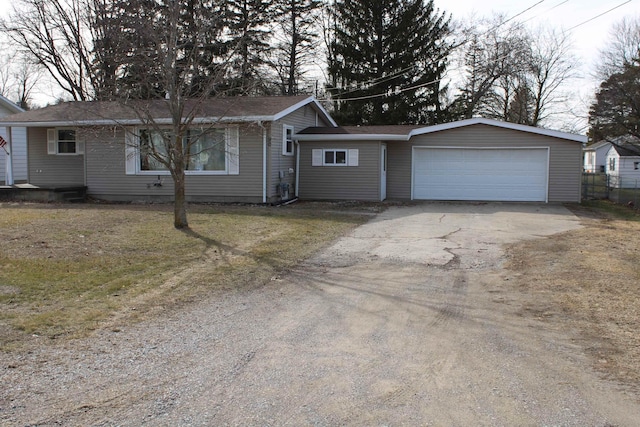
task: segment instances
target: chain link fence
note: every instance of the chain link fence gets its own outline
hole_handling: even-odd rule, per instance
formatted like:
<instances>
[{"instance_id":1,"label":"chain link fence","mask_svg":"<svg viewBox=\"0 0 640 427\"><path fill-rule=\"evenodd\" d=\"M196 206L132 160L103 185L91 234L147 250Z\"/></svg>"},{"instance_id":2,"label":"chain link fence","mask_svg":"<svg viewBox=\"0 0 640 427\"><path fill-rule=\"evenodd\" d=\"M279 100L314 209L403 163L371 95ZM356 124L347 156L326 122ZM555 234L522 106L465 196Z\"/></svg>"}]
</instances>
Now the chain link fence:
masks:
<instances>
[{"instance_id":1,"label":"chain link fence","mask_svg":"<svg viewBox=\"0 0 640 427\"><path fill-rule=\"evenodd\" d=\"M616 203L640 207L640 179L630 178L616 177L601 173L584 173L582 180L582 196L583 200L603 199L608 199Z\"/></svg>"}]
</instances>

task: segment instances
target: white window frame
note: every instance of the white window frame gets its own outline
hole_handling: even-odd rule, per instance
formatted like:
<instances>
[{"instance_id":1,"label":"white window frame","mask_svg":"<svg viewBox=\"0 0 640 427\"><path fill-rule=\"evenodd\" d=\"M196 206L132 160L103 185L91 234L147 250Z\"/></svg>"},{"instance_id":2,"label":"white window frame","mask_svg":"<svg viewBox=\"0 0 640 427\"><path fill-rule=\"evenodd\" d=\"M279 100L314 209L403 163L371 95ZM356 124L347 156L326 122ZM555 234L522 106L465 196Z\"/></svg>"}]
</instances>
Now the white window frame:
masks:
<instances>
[{"instance_id":1,"label":"white window frame","mask_svg":"<svg viewBox=\"0 0 640 427\"><path fill-rule=\"evenodd\" d=\"M239 127L236 125L232 125L222 128L225 132L225 169L216 171L210 170L186 170L184 175L191 176L216 176L239 175ZM153 130L153 128L145 127L138 127L127 132L127 140L125 146L125 170L127 175L156 176L165 176L170 175L170 171L166 170L141 170L140 145L140 132L145 129Z\"/></svg>"},{"instance_id":2,"label":"white window frame","mask_svg":"<svg viewBox=\"0 0 640 427\"><path fill-rule=\"evenodd\" d=\"M295 150L295 146L293 136L295 130L293 126L287 125L283 125L282 146L282 156L294 156ZM290 138L288 138L288 131L290 131ZM290 145L290 150L288 149Z\"/></svg>"},{"instance_id":3,"label":"white window frame","mask_svg":"<svg viewBox=\"0 0 640 427\"><path fill-rule=\"evenodd\" d=\"M328 166L341 167L348 166L349 162L349 153L348 149L323 149L323 166ZM344 163L337 163L336 161L338 153L344 153ZM327 163L326 158L327 153L333 153L333 157L334 161L333 163Z\"/></svg>"},{"instance_id":4,"label":"white window frame","mask_svg":"<svg viewBox=\"0 0 640 427\"><path fill-rule=\"evenodd\" d=\"M359 164L359 149L339 148L328 148L324 149L312 149L312 166L341 167L357 167ZM326 152L333 152L335 157L335 153L340 152L345 152L345 163L326 163Z\"/></svg>"},{"instance_id":5,"label":"white window frame","mask_svg":"<svg viewBox=\"0 0 640 427\"><path fill-rule=\"evenodd\" d=\"M85 146L84 142L78 140L78 132L77 128L67 127L58 127L54 128L47 129L47 154L51 155L68 156L73 156L84 155L85 151ZM59 148L60 142L73 142L69 140L61 141L59 138L59 131L73 131L75 135L75 139L73 141L75 145L75 151L72 153L60 153Z\"/></svg>"}]
</instances>

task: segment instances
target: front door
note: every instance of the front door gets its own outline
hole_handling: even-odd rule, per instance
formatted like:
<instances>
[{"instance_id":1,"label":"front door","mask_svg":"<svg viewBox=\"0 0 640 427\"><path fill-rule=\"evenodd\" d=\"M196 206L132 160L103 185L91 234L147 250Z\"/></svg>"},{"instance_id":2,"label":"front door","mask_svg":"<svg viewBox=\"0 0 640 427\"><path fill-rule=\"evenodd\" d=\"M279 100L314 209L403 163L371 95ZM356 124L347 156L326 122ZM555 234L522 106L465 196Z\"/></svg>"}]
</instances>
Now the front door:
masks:
<instances>
[{"instance_id":1,"label":"front door","mask_svg":"<svg viewBox=\"0 0 640 427\"><path fill-rule=\"evenodd\" d=\"M387 154L387 148L386 144L381 144L381 157L380 162L381 166L381 170L380 177L381 175L380 194L380 200L383 201L386 199L387 195Z\"/></svg>"}]
</instances>

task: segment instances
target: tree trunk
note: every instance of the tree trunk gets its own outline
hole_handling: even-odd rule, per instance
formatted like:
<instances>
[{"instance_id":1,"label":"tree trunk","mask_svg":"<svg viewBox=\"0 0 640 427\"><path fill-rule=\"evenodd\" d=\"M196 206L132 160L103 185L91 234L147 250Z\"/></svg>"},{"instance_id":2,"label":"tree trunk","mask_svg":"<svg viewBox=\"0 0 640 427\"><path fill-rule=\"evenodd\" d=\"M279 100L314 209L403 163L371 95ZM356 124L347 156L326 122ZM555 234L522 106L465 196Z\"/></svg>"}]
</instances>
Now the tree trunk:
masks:
<instances>
[{"instance_id":1,"label":"tree trunk","mask_svg":"<svg viewBox=\"0 0 640 427\"><path fill-rule=\"evenodd\" d=\"M177 229L185 229L189 227L188 225L186 209L185 184L185 174L183 169L179 171L176 171L176 175L174 175L174 227Z\"/></svg>"}]
</instances>

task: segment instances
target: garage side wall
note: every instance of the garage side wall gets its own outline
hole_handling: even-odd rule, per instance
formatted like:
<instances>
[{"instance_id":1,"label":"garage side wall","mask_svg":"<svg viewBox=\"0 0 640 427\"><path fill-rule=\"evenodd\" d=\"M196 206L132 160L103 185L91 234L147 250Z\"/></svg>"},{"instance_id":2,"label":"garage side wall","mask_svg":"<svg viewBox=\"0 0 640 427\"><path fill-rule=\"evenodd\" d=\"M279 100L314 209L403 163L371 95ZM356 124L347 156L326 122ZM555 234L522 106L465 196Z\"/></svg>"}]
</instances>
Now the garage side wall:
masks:
<instances>
[{"instance_id":1,"label":"garage side wall","mask_svg":"<svg viewBox=\"0 0 640 427\"><path fill-rule=\"evenodd\" d=\"M548 202L580 202L580 194L582 159L582 146L578 142L480 124L417 136L411 139L410 143L398 142L389 142L389 150L387 182L388 197L396 199L411 199L412 155L413 146L466 147L478 148L487 147L495 148L532 147L550 147Z\"/></svg>"},{"instance_id":2,"label":"garage side wall","mask_svg":"<svg viewBox=\"0 0 640 427\"><path fill-rule=\"evenodd\" d=\"M380 201L380 141L354 141L352 142L301 142L300 159L300 179L299 198L309 200L347 200ZM312 153L313 149L358 149L358 166L312 166Z\"/></svg>"}]
</instances>

